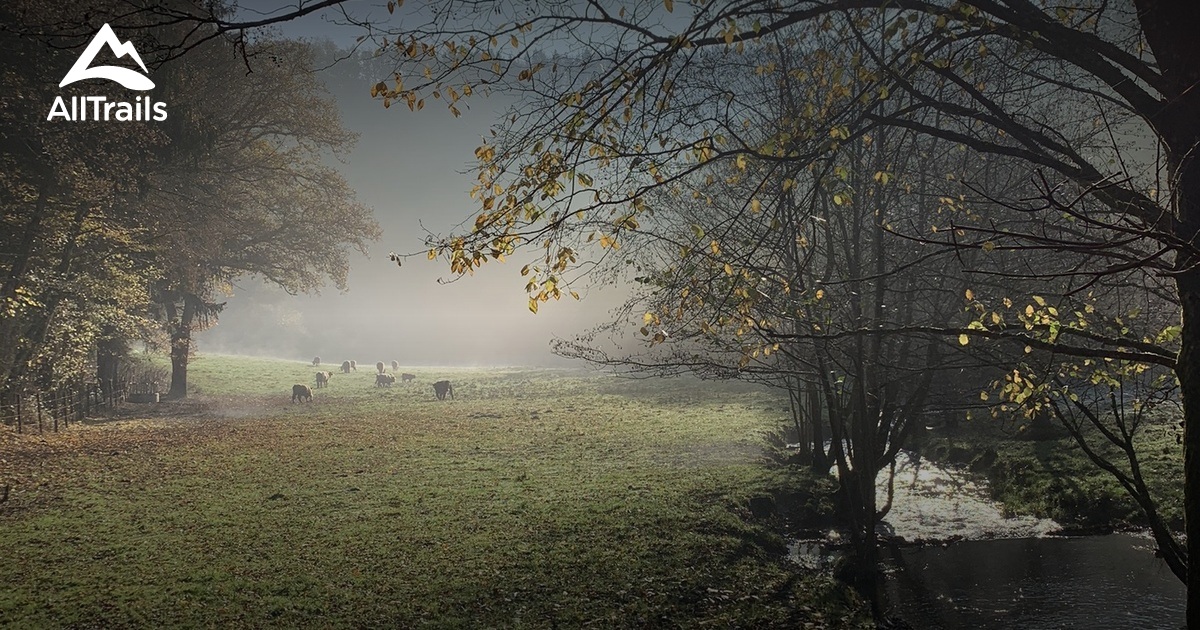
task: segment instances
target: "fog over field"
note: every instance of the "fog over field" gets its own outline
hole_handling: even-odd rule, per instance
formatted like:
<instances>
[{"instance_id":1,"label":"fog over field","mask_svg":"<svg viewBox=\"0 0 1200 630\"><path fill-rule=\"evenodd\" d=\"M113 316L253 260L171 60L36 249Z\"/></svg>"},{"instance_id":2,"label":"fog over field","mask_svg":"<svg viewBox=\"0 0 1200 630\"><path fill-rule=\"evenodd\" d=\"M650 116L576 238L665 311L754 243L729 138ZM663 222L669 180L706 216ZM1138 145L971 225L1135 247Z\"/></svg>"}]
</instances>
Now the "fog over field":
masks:
<instances>
[{"instance_id":1,"label":"fog over field","mask_svg":"<svg viewBox=\"0 0 1200 630\"><path fill-rule=\"evenodd\" d=\"M196 335L198 351L299 358L317 356L327 360L396 360L405 365L568 365L578 363L554 355L547 345L552 338L570 338L610 319L610 310L624 299L620 287L574 287L586 300L564 299L545 305L536 315L528 311L521 266L536 259L535 252L522 252L503 263L486 265L473 276L456 279L443 259L431 261L420 255L406 259L400 268L388 259L389 253L421 253L427 232L445 234L472 214L476 206L468 194L474 182L474 151L505 104L501 97L475 98L457 119L443 107L428 107L416 113L399 106L388 109L369 95L369 80L355 76L361 71L355 59L336 61L354 41L354 31L311 16L283 25L280 34L324 43L331 65L319 73L337 102L346 127L360 135L356 147L338 166L362 202L372 207L384 233L366 258L353 252L347 292L329 286L318 295L293 296L253 279L239 280L216 327Z\"/></svg>"}]
</instances>

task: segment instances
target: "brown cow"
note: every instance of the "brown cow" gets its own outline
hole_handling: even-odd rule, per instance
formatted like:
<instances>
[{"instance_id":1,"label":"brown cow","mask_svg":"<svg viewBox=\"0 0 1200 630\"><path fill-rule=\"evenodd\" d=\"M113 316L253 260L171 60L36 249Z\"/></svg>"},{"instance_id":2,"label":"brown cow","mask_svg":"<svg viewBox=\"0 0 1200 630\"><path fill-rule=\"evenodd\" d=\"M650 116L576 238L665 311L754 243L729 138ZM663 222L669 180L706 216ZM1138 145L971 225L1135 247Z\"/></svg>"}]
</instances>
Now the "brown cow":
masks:
<instances>
[{"instance_id":1,"label":"brown cow","mask_svg":"<svg viewBox=\"0 0 1200 630\"><path fill-rule=\"evenodd\" d=\"M376 377L376 386L386 386L390 387L396 380L396 377L393 375L380 372Z\"/></svg>"},{"instance_id":2,"label":"brown cow","mask_svg":"<svg viewBox=\"0 0 1200 630\"><path fill-rule=\"evenodd\" d=\"M376 363L377 373L381 374L385 371L385 366L383 362L381 361L380 361Z\"/></svg>"},{"instance_id":3,"label":"brown cow","mask_svg":"<svg viewBox=\"0 0 1200 630\"><path fill-rule=\"evenodd\" d=\"M411 381L415 379L415 375L408 373L402 373L400 377L402 381L406 383Z\"/></svg>"},{"instance_id":4,"label":"brown cow","mask_svg":"<svg viewBox=\"0 0 1200 630\"><path fill-rule=\"evenodd\" d=\"M398 362L394 360L390 362L392 363L391 364L393 371L398 371Z\"/></svg>"},{"instance_id":5,"label":"brown cow","mask_svg":"<svg viewBox=\"0 0 1200 630\"><path fill-rule=\"evenodd\" d=\"M433 387L438 400L444 400L448 392L451 399L454 399L453 390L451 382L447 380L444 380L433 383Z\"/></svg>"},{"instance_id":6,"label":"brown cow","mask_svg":"<svg viewBox=\"0 0 1200 630\"><path fill-rule=\"evenodd\" d=\"M302 403L306 401L311 403L313 399L312 390L306 385L300 384L296 384L293 386L292 401L294 404L299 399Z\"/></svg>"},{"instance_id":7,"label":"brown cow","mask_svg":"<svg viewBox=\"0 0 1200 630\"><path fill-rule=\"evenodd\" d=\"M321 362L321 358L318 356L314 358L312 364L314 366L319 366Z\"/></svg>"},{"instance_id":8,"label":"brown cow","mask_svg":"<svg viewBox=\"0 0 1200 630\"><path fill-rule=\"evenodd\" d=\"M351 361L344 361L341 365L341 369L342 373L346 374L350 373L351 369Z\"/></svg>"},{"instance_id":9,"label":"brown cow","mask_svg":"<svg viewBox=\"0 0 1200 630\"><path fill-rule=\"evenodd\" d=\"M315 379L316 384L316 388L322 388L326 387L333 374L332 372L328 371L323 371L319 372L316 372Z\"/></svg>"}]
</instances>

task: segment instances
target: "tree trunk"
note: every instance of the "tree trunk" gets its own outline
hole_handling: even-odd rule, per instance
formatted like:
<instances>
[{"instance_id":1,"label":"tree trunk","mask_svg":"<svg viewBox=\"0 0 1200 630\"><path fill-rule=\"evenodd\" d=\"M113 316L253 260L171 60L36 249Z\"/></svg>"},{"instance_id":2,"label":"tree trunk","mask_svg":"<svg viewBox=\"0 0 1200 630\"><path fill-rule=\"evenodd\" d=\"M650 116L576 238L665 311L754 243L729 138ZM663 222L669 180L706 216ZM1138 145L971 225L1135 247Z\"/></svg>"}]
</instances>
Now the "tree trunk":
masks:
<instances>
[{"instance_id":1,"label":"tree trunk","mask_svg":"<svg viewBox=\"0 0 1200 630\"><path fill-rule=\"evenodd\" d=\"M1190 561L1200 557L1200 266L1200 255L1188 248L1177 256L1175 281L1181 309L1181 339L1175 370L1180 386L1184 423L1184 494L1187 543L1187 628L1200 629L1200 562ZM1175 235L1179 241L1195 247L1200 238L1200 161L1190 156L1200 139L1200 127L1190 120L1175 127L1176 135L1166 137L1170 152L1169 160L1175 183L1174 200L1178 222ZM1200 98L1189 98L1197 107L1192 112L1200 111Z\"/></svg>"},{"instance_id":2,"label":"tree trunk","mask_svg":"<svg viewBox=\"0 0 1200 630\"><path fill-rule=\"evenodd\" d=\"M187 396L187 379L188 357L190 349L190 336L186 330L181 335L172 335L171 354L172 369L170 390L166 396L170 399L181 399Z\"/></svg>"},{"instance_id":3,"label":"tree trunk","mask_svg":"<svg viewBox=\"0 0 1200 630\"><path fill-rule=\"evenodd\" d=\"M120 359L125 353L126 348L124 340L110 339L100 341L97 348L97 365L96 376L102 391L106 398L112 394L119 372Z\"/></svg>"},{"instance_id":4,"label":"tree trunk","mask_svg":"<svg viewBox=\"0 0 1200 630\"><path fill-rule=\"evenodd\" d=\"M171 384L167 397L171 399L184 399L187 394L187 372L191 343L191 334L196 312L195 302L184 295L182 312L176 322L173 314L177 307L172 302L168 306L168 314L174 325L171 331L171 359L172 363Z\"/></svg>"},{"instance_id":5,"label":"tree trunk","mask_svg":"<svg viewBox=\"0 0 1200 630\"><path fill-rule=\"evenodd\" d=\"M1187 628L1200 630L1200 561L1190 561L1200 557L1200 269L1200 256L1193 251L1200 233L1200 161L1193 155L1200 140L1200 90L1195 89L1200 79L1200 68L1195 61L1200 55L1200 43L1195 34L1200 25L1200 6L1195 3L1168 3L1149 0L1134 0L1142 31L1160 69L1161 79L1156 87L1162 94L1161 107L1140 112L1156 130L1165 146L1177 225L1174 242L1187 244L1177 256L1175 281L1181 308L1182 335L1176 370L1182 396L1184 423L1184 485L1187 544Z\"/></svg>"},{"instance_id":6,"label":"tree trunk","mask_svg":"<svg viewBox=\"0 0 1200 630\"><path fill-rule=\"evenodd\" d=\"M1182 327L1181 344L1176 371L1180 383L1184 421L1184 495L1187 543L1187 628L1200 629L1200 563L1191 559L1200 558L1200 272L1194 269L1181 274L1176 280L1182 309Z\"/></svg>"},{"instance_id":7,"label":"tree trunk","mask_svg":"<svg viewBox=\"0 0 1200 630\"><path fill-rule=\"evenodd\" d=\"M789 406L796 432L795 442L800 445L798 451L800 463L811 463L810 454L807 447L811 439L811 418L806 416L802 391L803 383L798 376L789 376L786 381L788 384Z\"/></svg>"}]
</instances>

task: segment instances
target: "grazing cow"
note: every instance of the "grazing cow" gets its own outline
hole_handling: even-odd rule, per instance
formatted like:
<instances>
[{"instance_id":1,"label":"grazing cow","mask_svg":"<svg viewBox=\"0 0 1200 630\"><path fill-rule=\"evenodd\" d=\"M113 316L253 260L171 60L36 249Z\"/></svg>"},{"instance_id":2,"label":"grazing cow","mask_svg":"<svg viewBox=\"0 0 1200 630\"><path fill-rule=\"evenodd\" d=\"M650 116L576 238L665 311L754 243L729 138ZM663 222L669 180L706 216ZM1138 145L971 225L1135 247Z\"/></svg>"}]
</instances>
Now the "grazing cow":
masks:
<instances>
[{"instance_id":1,"label":"grazing cow","mask_svg":"<svg viewBox=\"0 0 1200 630\"><path fill-rule=\"evenodd\" d=\"M346 374L350 373L351 369L351 361L344 361L341 366L342 373Z\"/></svg>"},{"instance_id":2,"label":"grazing cow","mask_svg":"<svg viewBox=\"0 0 1200 630\"><path fill-rule=\"evenodd\" d=\"M434 382L433 386L437 400L444 400L448 392L451 399L454 399L452 384L447 380Z\"/></svg>"},{"instance_id":3,"label":"grazing cow","mask_svg":"<svg viewBox=\"0 0 1200 630\"><path fill-rule=\"evenodd\" d=\"M390 387L394 383L396 379L394 375L383 373L382 372L376 375L376 386L386 386Z\"/></svg>"},{"instance_id":4,"label":"grazing cow","mask_svg":"<svg viewBox=\"0 0 1200 630\"><path fill-rule=\"evenodd\" d=\"M328 371L320 371L322 372L317 372L315 376L316 388L322 388L326 387L333 373Z\"/></svg>"},{"instance_id":5,"label":"grazing cow","mask_svg":"<svg viewBox=\"0 0 1200 630\"><path fill-rule=\"evenodd\" d=\"M403 382L407 383L415 379L415 375L408 373L402 373L400 377Z\"/></svg>"},{"instance_id":6,"label":"grazing cow","mask_svg":"<svg viewBox=\"0 0 1200 630\"><path fill-rule=\"evenodd\" d=\"M319 366L321 362L321 358L318 356L314 358L312 364L314 366Z\"/></svg>"},{"instance_id":7,"label":"grazing cow","mask_svg":"<svg viewBox=\"0 0 1200 630\"><path fill-rule=\"evenodd\" d=\"M398 370L398 362L394 360L390 362L392 363L391 364L393 372Z\"/></svg>"},{"instance_id":8,"label":"grazing cow","mask_svg":"<svg viewBox=\"0 0 1200 630\"><path fill-rule=\"evenodd\" d=\"M350 362L349 361L351 370L356 371L357 371L357 368L356 361L352 360Z\"/></svg>"},{"instance_id":9,"label":"grazing cow","mask_svg":"<svg viewBox=\"0 0 1200 630\"><path fill-rule=\"evenodd\" d=\"M298 400L302 402L306 401L311 403L313 399L312 390L307 385L299 384L294 384L292 392L292 401L294 404Z\"/></svg>"},{"instance_id":10,"label":"grazing cow","mask_svg":"<svg viewBox=\"0 0 1200 630\"><path fill-rule=\"evenodd\" d=\"M377 373L383 374L385 368L384 363L381 361L376 363Z\"/></svg>"}]
</instances>

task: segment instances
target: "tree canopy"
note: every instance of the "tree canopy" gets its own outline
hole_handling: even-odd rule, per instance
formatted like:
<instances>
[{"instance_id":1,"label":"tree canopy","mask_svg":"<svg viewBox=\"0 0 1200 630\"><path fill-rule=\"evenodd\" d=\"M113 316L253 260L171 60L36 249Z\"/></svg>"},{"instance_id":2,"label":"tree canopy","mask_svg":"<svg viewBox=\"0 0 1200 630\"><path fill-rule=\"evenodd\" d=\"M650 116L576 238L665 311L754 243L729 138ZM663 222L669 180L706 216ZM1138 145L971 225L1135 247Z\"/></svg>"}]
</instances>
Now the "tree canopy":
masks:
<instances>
[{"instance_id":1,"label":"tree canopy","mask_svg":"<svg viewBox=\"0 0 1200 630\"><path fill-rule=\"evenodd\" d=\"M189 45L198 54L171 64L173 46L197 34L178 22L153 19L159 13L101 5L94 13L30 0L7 4L2 10L7 26L0 39L7 58L20 60L3 71L15 98L6 99L0 117L4 167L3 205L3 306L0 398L81 376L99 347L120 349L127 339L155 339L153 328L161 324L170 340L175 366L171 393L186 394L186 359L191 347L191 332L214 321L233 281L256 275L293 293L318 291L327 282L345 290L351 251L363 252L380 233L370 209L359 203L335 164L355 139L341 125L335 105L313 73L314 52L306 43L260 37L251 42L209 36ZM169 104L167 120L115 123L108 121L46 121L46 109L57 93L58 80L77 56L77 30L93 28L92 20L113 17L131 31L157 84L154 97ZM228 7L179 4L157 6L220 19ZM126 97L114 83L68 85L66 95L109 90L116 101Z\"/></svg>"}]
</instances>

